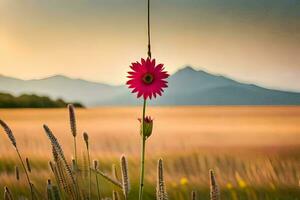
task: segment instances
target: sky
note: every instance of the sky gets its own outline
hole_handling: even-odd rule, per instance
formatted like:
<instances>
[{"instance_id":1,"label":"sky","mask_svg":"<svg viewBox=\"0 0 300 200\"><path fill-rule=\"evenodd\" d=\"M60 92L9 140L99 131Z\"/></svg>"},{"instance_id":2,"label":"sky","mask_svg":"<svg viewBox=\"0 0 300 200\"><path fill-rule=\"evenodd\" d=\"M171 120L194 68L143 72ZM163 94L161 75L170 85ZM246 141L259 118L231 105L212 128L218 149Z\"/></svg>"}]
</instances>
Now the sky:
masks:
<instances>
[{"instance_id":1,"label":"sky","mask_svg":"<svg viewBox=\"0 0 300 200\"><path fill-rule=\"evenodd\" d=\"M271 88L300 91L300 0L151 0L152 56L165 65L170 74L187 65L213 73L225 75L240 81L257 84ZM117 85L125 82L129 64L146 56L147 48L146 7L146 0L29 0L25 1L13 0L0 0L0 74L25 79L41 78L58 74Z\"/></svg>"}]
</instances>

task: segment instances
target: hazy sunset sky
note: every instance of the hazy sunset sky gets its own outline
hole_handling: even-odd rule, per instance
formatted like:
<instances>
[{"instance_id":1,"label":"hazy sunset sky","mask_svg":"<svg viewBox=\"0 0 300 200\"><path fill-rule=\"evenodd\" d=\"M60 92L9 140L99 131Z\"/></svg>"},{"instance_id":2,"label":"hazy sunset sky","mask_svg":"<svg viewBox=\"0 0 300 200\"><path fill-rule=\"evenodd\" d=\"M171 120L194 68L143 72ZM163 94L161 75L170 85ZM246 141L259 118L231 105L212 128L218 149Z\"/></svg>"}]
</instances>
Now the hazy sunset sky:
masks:
<instances>
[{"instance_id":1,"label":"hazy sunset sky","mask_svg":"<svg viewBox=\"0 0 300 200\"><path fill-rule=\"evenodd\" d=\"M300 91L300 0L152 0L152 45L153 57L166 64L166 69L171 73L184 66L188 65L214 73L223 74L241 81L254 83L274 88L279 88ZM63 74L68 76L113 84L124 84L129 63L146 56L146 0L28 0L24 1L14 0L0 0L0 74L26 79L46 77L56 74Z\"/></svg>"}]
</instances>

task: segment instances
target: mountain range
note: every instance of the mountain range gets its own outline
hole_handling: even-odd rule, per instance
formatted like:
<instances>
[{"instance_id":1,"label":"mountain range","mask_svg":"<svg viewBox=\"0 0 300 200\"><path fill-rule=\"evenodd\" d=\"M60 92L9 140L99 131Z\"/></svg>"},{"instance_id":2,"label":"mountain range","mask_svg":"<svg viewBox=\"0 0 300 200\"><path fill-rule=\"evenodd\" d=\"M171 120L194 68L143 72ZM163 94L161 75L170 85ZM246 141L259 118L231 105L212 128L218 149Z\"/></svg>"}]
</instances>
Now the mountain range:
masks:
<instances>
[{"instance_id":1,"label":"mountain range","mask_svg":"<svg viewBox=\"0 0 300 200\"><path fill-rule=\"evenodd\" d=\"M239 82L223 76L211 74L201 70L196 70L191 67L186 67L179 70L168 78L169 86L163 96L151 101L151 104L158 105L300 105L300 93L284 91L269 89L252 84L247 84ZM0 75L0 92L8 92L15 95L28 94L46 95L52 98L61 98L67 101L77 101L82 103L87 106L116 105L137 105L141 101L136 99L135 94L131 94L125 85L116 86L95 82L88 81L81 79L75 79L60 75L52 76L47 78L30 80L23 80Z\"/></svg>"}]
</instances>

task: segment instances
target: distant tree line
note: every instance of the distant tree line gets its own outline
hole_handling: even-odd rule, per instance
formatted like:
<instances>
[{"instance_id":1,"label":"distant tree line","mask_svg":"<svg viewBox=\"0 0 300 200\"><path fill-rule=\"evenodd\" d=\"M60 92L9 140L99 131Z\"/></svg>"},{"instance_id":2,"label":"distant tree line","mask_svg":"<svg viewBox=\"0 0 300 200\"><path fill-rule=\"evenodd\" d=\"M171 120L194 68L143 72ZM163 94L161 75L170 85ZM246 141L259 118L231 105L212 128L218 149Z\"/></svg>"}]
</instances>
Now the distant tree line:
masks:
<instances>
[{"instance_id":1,"label":"distant tree line","mask_svg":"<svg viewBox=\"0 0 300 200\"><path fill-rule=\"evenodd\" d=\"M14 96L10 94L6 93L0 93L0 108L55 108L66 107L68 103L61 99L53 100L50 98L46 96L42 96L25 94L18 96ZM84 107L81 103L73 102L71 103L76 107Z\"/></svg>"}]
</instances>

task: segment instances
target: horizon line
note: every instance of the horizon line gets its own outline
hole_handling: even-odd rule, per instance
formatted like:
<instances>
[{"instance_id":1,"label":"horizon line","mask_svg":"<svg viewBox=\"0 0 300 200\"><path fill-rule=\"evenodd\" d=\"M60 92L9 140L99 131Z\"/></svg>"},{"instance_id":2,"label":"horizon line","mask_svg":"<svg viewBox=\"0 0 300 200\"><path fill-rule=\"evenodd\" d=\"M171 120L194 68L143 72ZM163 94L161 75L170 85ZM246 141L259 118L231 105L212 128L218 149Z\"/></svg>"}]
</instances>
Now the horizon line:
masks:
<instances>
[{"instance_id":1,"label":"horizon line","mask_svg":"<svg viewBox=\"0 0 300 200\"><path fill-rule=\"evenodd\" d=\"M170 77L182 70L191 69L196 72L202 72L210 75L213 76L221 77L235 81L242 84L253 85L259 87L265 88L265 89L281 91L288 92L300 93L300 90L296 90L287 88L274 87L258 83L255 83L238 79L239 78L233 78L227 75L226 75L219 73L212 72L202 67L200 67L200 69L189 64L187 64L177 69L174 73L170 74ZM76 77L60 73L45 76L38 78L29 78L31 79L18 78L13 76L7 75L0 73L0 77L4 77L23 81L39 81L49 79L55 77L62 77L73 80L76 80L88 82L96 84L100 84L109 86L116 87L126 86L126 84L113 84L98 80L85 79L80 77Z\"/></svg>"}]
</instances>

